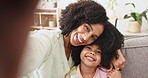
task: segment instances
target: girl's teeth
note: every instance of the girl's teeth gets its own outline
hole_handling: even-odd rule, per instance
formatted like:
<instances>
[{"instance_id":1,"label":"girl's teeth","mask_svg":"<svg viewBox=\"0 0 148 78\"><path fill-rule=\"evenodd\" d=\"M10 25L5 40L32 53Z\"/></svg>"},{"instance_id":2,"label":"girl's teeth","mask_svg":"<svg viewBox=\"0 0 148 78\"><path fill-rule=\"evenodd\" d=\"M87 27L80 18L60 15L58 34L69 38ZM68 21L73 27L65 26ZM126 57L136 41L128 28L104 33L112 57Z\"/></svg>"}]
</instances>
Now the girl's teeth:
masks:
<instances>
[{"instance_id":1,"label":"girl's teeth","mask_svg":"<svg viewBox=\"0 0 148 78\"><path fill-rule=\"evenodd\" d=\"M87 59L89 59L93 61L94 61L91 57L87 57Z\"/></svg>"}]
</instances>

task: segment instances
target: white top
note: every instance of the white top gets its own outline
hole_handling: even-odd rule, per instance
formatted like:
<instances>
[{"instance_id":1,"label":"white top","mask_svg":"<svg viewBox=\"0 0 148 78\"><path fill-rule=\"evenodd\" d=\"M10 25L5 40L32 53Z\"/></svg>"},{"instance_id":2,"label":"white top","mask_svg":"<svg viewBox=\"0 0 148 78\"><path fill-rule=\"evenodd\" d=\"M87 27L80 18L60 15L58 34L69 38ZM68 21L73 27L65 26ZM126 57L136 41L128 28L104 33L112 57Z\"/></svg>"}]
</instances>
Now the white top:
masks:
<instances>
[{"instance_id":1,"label":"white top","mask_svg":"<svg viewBox=\"0 0 148 78\"><path fill-rule=\"evenodd\" d=\"M70 56L69 60L68 62L65 53L64 44L63 35L62 35L60 30L58 29L56 30L40 30L32 33L31 36L29 36L27 44L25 51L23 55L23 58L21 62L20 73L18 74L20 74L19 78L63 78L65 74L69 71L71 66L72 66L72 60Z\"/></svg>"}]
</instances>

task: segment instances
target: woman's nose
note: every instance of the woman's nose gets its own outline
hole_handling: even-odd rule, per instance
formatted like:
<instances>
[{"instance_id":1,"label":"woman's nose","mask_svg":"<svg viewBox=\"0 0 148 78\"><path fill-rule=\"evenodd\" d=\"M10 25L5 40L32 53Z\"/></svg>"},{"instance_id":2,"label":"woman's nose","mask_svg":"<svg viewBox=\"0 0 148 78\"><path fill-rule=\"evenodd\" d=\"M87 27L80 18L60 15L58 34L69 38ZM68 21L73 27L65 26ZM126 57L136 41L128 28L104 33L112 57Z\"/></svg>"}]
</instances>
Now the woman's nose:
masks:
<instances>
[{"instance_id":1,"label":"woman's nose","mask_svg":"<svg viewBox=\"0 0 148 78\"><path fill-rule=\"evenodd\" d=\"M88 41L90 39L91 35L90 33L87 33L83 35L83 39L86 41Z\"/></svg>"}]
</instances>

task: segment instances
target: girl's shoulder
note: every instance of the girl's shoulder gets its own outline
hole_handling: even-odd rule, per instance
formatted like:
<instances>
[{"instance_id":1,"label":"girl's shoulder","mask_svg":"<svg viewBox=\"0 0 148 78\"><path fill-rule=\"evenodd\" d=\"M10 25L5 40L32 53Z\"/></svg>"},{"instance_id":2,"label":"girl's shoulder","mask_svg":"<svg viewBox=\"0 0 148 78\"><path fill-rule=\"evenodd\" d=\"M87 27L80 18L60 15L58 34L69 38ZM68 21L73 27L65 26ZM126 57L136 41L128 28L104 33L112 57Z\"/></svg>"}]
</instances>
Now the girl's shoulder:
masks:
<instances>
[{"instance_id":1,"label":"girl's shoulder","mask_svg":"<svg viewBox=\"0 0 148 78\"><path fill-rule=\"evenodd\" d=\"M96 77L95 78L101 77L102 78L107 78L107 74L108 72L106 68L102 67L98 67L96 73Z\"/></svg>"},{"instance_id":2,"label":"girl's shoulder","mask_svg":"<svg viewBox=\"0 0 148 78\"><path fill-rule=\"evenodd\" d=\"M77 67L75 65L74 68L73 66L67 74L66 74L64 78L75 78L76 75L76 71Z\"/></svg>"}]
</instances>

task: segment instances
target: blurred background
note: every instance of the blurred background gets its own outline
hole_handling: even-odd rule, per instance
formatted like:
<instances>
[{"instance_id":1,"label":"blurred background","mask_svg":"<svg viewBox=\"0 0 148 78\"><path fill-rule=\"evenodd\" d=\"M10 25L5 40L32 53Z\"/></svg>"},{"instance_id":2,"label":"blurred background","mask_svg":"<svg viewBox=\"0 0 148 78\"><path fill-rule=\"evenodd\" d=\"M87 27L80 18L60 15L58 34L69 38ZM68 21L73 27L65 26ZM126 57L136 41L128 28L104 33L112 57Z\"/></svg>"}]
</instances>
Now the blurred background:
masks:
<instances>
[{"instance_id":1,"label":"blurred background","mask_svg":"<svg viewBox=\"0 0 148 78\"><path fill-rule=\"evenodd\" d=\"M133 20L133 18L125 19L124 20L124 15L126 14L130 14L131 12L135 12L140 13L144 11L146 9L148 9L148 0L93 0L101 4L102 5L103 5L107 12L108 18L109 16L109 21L113 24L115 25L115 20L118 19L117 24L117 28L122 32L126 32L128 28L129 20ZM59 19L61 10L65 8L68 4L79 1L77 0L40 0L36 9L36 14L35 12L34 19L33 28L35 28L39 27L41 29L57 29L55 28L59 27L58 21ZM148 33L148 21L146 19L142 18L141 32L143 32ZM128 3L133 3L135 7L135 8L131 5L124 5ZM148 14L148 13L146 14L147 16Z\"/></svg>"}]
</instances>

